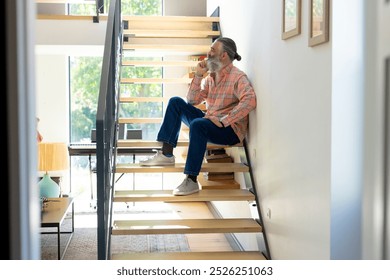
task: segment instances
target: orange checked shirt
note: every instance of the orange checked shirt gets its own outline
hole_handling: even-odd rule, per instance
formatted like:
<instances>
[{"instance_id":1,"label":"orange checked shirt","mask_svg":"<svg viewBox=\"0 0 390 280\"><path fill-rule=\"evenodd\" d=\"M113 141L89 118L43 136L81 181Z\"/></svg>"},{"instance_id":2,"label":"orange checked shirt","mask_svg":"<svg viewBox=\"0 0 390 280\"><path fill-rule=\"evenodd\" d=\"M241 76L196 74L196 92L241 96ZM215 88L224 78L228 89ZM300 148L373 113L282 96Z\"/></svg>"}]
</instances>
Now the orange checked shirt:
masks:
<instances>
[{"instance_id":1,"label":"orange checked shirt","mask_svg":"<svg viewBox=\"0 0 390 280\"><path fill-rule=\"evenodd\" d=\"M256 108L256 95L245 73L236 67L232 63L220 70L218 83L214 84L214 78L210 75L204 78L195 76L191 83L187 96L187 101L193 105L197 105L206 100L207 112L204 118L213 119L220 119L226 128L229 124L241 141L245 138L248 127L249 112Z\"/></svg>"}]
</instances>

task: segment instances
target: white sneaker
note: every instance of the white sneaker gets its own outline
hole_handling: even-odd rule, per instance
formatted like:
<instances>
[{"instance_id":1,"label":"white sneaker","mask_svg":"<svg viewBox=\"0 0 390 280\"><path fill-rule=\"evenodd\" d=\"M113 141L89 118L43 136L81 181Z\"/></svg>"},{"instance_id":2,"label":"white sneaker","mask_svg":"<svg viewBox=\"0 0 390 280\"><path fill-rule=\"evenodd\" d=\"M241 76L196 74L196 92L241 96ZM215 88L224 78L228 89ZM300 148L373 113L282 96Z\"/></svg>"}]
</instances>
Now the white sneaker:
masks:
<instances>
[{"instance_id":1,"label":"white sneaker","mask_svg":"<svg viewBox=\"0 0 390 280\"><path fill-rule=\"evenodd\" d=\"M170 157L168 157L162 154L162 151L159 150L155 155L150 158L146 160L141 161L138 163L142 166L162 166L175 165L175 158L174 156Z\"/></svg>"},{"instance_id":2,"label":"white sneaker","mask_svg":"<svg viewBox=\"0 0 390 280\"><path fill-rule=\"evenodd\" d=\"M199 192L199 186L198 182L194 182L194 181L187 177L177 188L173 190L173 195L179 196L182 195L187 195Z\"/></svg>"}]
</instances>

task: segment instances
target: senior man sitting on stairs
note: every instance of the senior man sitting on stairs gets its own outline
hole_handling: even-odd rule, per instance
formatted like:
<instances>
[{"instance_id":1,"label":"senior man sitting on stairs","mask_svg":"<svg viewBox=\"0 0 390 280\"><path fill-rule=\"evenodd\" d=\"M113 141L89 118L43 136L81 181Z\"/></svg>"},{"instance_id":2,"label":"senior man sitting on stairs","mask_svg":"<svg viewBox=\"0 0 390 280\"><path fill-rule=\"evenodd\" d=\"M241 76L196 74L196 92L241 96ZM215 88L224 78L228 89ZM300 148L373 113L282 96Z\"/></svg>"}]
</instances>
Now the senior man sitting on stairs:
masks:
<instances>
[{"instance_id":1,"label":"senior man sitting on stairs","mask_svg":"<svg viewBox=\"0 0 390 280\"><path fill-rule=\"evenodd\" d=\"M187 96L187 102L180 97L172 97L169 101L163 121L156 140L163 143L162 150L158 152L152 157L139 163L143 166L160 166L175 165L173 150L177 144L182 121L189 127L189 147L184 172L187 176L181 184L173 191L173 195L188 195L199 191L199 184L197 180L202 165L208 142L223 145L235 145L242 141L247 133L249 113L256 108L256 96L252 86L245 73L232 64L235 59L240 61L241 57L237 52L236 44L231 38L221 37L214 41L207 55L207 59L198 63L195 75L191 83ZM207 113L193 106L199 104L206 100L207 108ZM208 71L207 77L203 78Z\"/></svg>"}]
</instances>

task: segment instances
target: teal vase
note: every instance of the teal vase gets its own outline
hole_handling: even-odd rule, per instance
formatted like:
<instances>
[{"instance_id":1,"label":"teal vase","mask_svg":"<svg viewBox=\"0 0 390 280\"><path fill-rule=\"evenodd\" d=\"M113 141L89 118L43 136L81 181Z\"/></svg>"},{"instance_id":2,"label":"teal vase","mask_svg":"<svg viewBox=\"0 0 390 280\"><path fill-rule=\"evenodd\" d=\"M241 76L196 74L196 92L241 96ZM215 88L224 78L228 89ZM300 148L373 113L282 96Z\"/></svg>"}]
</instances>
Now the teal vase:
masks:
<instances>
[{"instance_id":1,"label":"teal vase","mask_svg":"<svg viewBox=\"0 0 390 280\"><path fill-rule=\"evenodd\" d=\"M40 197L53 198L58 198L60 194L60 189L57 183L51 179L49 175L46 173L38 184L40 191Z\"/></svg>"}]
</instances>

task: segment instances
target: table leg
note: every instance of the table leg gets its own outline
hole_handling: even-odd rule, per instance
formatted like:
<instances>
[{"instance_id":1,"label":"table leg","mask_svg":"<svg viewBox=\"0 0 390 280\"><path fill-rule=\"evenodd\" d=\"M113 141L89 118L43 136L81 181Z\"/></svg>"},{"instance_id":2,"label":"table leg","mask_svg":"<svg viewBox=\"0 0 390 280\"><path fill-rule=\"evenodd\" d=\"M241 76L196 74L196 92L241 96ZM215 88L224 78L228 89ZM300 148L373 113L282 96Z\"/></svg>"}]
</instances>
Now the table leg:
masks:
<instances>
[{"instance_id":1,"label":"table leg","mask_svg":"<svg viewBox=\"0 0 390 280\"><path fill-rule=\"evenodd\" d=\"M74 203L72 203L72 214L71 212L72 218L72 229L71 233L74 233Z\"/></svg>"},{"instance_id":2,"label":"table leg","mask_svg":"<svg viewBox=\"0 0 390 280\"><path fill-rule=\"evenodd\" d=\"M58 249L57 247L58 253L58 260L62 259L61 258L61 253L60 238L61 234L60 229L60 225L58 225L57 228L57 245Z\"/></svg>"}]
</instances>

